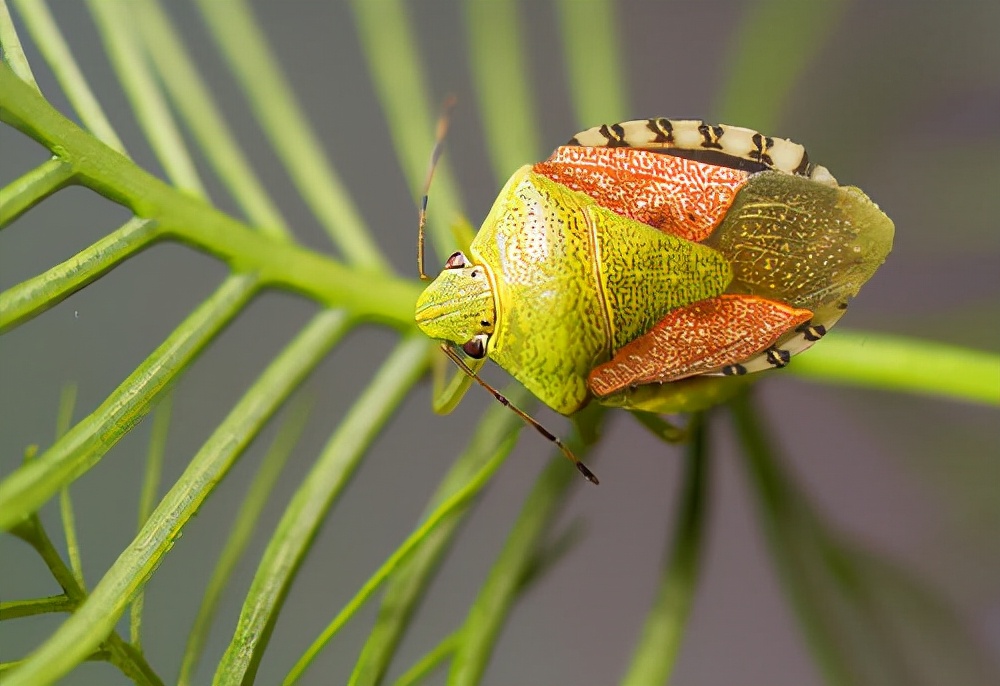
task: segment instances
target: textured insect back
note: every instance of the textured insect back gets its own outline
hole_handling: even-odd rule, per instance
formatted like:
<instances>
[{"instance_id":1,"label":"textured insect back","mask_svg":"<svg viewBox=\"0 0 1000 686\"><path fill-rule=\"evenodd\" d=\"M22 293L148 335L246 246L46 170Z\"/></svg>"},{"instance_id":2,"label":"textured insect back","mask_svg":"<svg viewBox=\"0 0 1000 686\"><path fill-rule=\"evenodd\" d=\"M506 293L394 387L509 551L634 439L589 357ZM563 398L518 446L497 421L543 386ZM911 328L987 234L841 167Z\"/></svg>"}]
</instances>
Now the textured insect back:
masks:
<instances>
[{"instance_id":1,"label":"textured insect back","mask_svg":"<svg viewBox=\"0 0 1000 686\"><path fill-rule=\"evenodd\" d=\"M892 247L893 224L865 194L855 187L840 187L827 168L811 163L804 147L787 139L774 138L746 128L687 120L658 118L598 126L578 134L550 158L549 163L572 159L574 148L600 148L600 153L577 153L575 157L620 157L628 162L610 161L603 172L593 172L584 165L567 162L565 171L556 164L555 170L566 178L605 174L599 183L566 180L584 192L608 199L609 205L626 216L634 216L638 207L641 221L716 248L731 263L735 277L727 292L765 298L813 312L812 316L748 359L734 360L709 373L740 374L787 365L791 356L813 345L842 316L849 302L885 259ZM678 229L649 211L660 202L690 220ZM660 178L643 187L650 195L627 194L644 172ZM666 321L658 332L661 337L679 335ZM651 155L667 161L646 163L641 155ZM678 323L693 313L675 314ZM616 176L624 176L626 182L616 184ZM704 373L701 363L690 368ZM678 160L689 160L687 168Z\"/></svg>"}]
</instances>

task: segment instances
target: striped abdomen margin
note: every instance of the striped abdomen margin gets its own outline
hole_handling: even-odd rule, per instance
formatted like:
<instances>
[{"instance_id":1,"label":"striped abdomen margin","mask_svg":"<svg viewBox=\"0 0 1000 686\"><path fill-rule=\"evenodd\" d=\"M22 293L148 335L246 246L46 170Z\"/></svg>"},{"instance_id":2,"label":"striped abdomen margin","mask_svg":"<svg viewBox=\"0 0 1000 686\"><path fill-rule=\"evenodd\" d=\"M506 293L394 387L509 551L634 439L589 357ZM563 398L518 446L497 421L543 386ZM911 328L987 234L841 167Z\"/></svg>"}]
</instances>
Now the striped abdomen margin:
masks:
<instances>
[{"instance_id":1,"label":"striped abdomen margin","mask_svg":"<svg viewBox=\"0 0 1000 686\"><path fill-rule=\"evenodd\" d=\"M597 126L577 134L566 144L590 147L632 147L672 154L692 159L755 172L770 169L806 177L823 184L836 186L837 182L825 167L810 163L805 147L786 139L769 137L747 128L718 124L707 124L700 120L679 120L657 118L622 122L614 124Z\"/></svg>"}]
</instances>

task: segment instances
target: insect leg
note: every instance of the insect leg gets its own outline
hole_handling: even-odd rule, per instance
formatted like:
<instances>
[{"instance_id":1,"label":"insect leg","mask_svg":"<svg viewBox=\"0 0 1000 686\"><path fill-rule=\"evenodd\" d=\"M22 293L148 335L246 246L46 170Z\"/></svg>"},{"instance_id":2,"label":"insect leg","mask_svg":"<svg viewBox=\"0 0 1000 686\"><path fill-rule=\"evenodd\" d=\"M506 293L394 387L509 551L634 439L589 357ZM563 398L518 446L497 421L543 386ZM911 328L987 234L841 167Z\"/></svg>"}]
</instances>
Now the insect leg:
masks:
<instances>
[{"instance_id":1,"label":"insect leg","mask_svg":"<svg viewBox=\"0 0 1000 686\"><path fill-rule=\"evenodd\" d=\"M575 456L569 448L556 436L549 431L536 420L513 404L497 390L473 372L452 347L448 344L442 344L441 348L450 359L467 375L492 394L502 404L507 407L520 417L524 422L534 428L544 437L556 445L566 458L570 460L585 478L595 485L599 484L599 480L593 472Z\"/></svg>"}]
</instances>

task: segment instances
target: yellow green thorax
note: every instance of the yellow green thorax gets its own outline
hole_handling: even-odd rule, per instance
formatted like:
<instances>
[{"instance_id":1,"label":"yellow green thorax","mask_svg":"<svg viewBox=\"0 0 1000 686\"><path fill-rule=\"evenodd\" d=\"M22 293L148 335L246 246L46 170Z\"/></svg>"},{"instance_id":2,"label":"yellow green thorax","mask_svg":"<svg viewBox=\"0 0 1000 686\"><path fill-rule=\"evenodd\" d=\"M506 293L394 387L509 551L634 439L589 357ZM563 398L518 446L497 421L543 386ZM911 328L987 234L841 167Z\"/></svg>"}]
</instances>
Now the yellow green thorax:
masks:
<instances>
[{"instance_id":1,"label":"yellow green thorax","mask_svg":"<svg viewBox=\"0 0 1000 686\"><path fill-rule=\"evenodd\" d=\"M609 359L613 352L647 330L669 310L724 292L732 277L728 262L715 250L664 233L599 206L593 199L539 175L526 166L516 172L504 187L470 249L471 262L487 269L497 316L486 354L550 407L568 415L588 401L587 375L594 366ZM468 303L453 303L463 311L472 309ZM437 295L420 299L443 302ZM475 316L462 314L461 319L471 321ZM450 338L461 345L462 339Z\"/></svg>"}]
</instances>

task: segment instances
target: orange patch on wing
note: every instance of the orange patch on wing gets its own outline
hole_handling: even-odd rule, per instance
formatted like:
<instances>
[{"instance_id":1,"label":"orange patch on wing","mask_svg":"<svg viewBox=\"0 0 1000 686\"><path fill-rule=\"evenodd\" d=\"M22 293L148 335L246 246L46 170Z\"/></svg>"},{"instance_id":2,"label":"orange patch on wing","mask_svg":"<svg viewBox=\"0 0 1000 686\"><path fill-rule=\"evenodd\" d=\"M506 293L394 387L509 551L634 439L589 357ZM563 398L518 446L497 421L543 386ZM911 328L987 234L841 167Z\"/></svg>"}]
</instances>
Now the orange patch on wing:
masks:
<instances>
[{"instance_id":1,"label":"orange patch on wing","mask_svg":"<svg viewBox=\"0 0 1000 686\"><path fill-rule=\"evenodd\" d=\"M585 193L612 211L688 240L701 241L708 237L725 216L736 194L750 176L747 172L640 149L621 147L562 146L556 149L547 161L535 164L533 170L573 190Z\"/></svg>"},{"instance_id":2,"label":"orange patch on wing","mask_svg":"<svg viewBox=\"0 0 1000 686\"><path fill-rule=\"evenodd\" d=\"M588 377L588 385L595 395L603 397L635 385L671 381L717 370L722 367L743 361L773 345L782 334L811 318L812 313L808 310L794 308L780 302L749 295L720 295L670 312L649 331L619 350L613 359L593 369Z\"/></svg>"}]
</instances>

